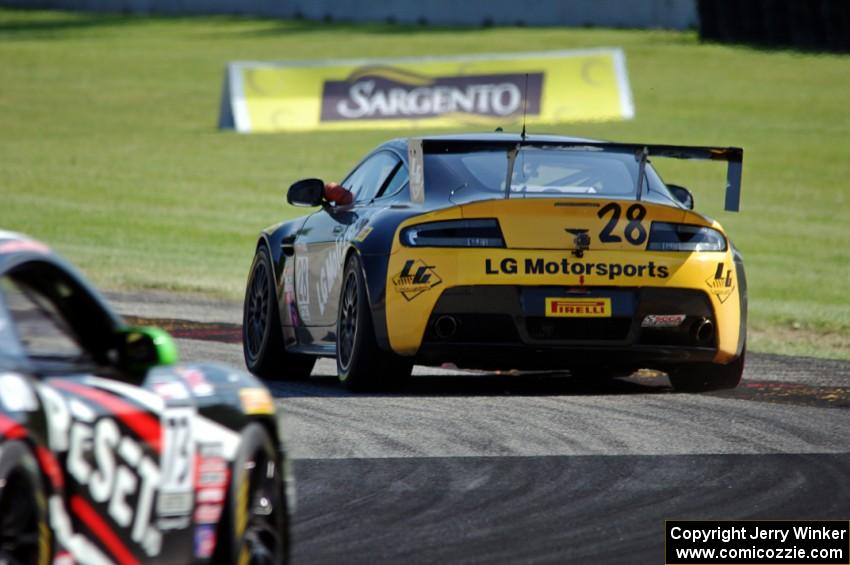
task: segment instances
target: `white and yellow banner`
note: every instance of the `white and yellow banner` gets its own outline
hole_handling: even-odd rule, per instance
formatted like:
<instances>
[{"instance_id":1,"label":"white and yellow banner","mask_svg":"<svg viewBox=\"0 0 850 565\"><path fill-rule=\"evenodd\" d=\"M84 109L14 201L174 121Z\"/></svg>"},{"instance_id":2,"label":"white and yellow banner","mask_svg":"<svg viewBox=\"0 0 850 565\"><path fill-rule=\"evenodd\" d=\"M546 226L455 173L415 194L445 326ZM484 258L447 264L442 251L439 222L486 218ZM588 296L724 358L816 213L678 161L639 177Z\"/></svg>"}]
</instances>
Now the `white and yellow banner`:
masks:
<instances>
[{"instance_id":1,"label":"white and yellow banner","mask_svg":"<svg viewBox=\"0 0 850 565\"><path fill-rule=\"evenodd\" d=\"M428 127L491 127L518 124L526 113L528 125L633 118L634 111L623 52L618 49L591 49L585 50L444 57L294 62L233 62L228 65L218 126L244 132L335 130L375 128L404 129Z\"/></svg>"}]
</instances>

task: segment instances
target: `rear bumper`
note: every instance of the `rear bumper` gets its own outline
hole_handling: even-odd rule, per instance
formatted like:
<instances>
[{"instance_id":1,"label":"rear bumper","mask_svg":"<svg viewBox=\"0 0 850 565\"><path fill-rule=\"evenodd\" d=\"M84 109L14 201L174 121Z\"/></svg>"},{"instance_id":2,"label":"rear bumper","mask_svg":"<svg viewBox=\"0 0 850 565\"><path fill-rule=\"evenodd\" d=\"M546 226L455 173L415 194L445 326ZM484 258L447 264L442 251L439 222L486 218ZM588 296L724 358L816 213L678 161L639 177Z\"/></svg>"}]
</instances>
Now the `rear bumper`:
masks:
<instances>
[{"instance_id":1,"label":"rear bumper","mask_svg":"<svg viewBox=\"0 0 850 565\"><path fill-rule=\"evenodd\" d=\"M429 343L423 345L416 357L416 363L431 365L452 363L461 368L488 370L504 369L539 370L570 369L603 366L614 369L621 368L631 371L640 368L652 368L664 370L674 365L697 362L711 362L715 355L715 349L702 348L633 346L629 348L581 346L542 346L468 343L440 344Z\"/></svg>"},{"instance_id":2,"label":"rear bumper","mask_svg":"<svg viewBox=\"0 0 850 565\"><path fill-rule=\"evenodd\" d=\"M568 253L549 250L404 248L390 256L387 278L385 319L390 348L399 355L440 361L435 351L490 345L496 357L501 347L519 346L527 352L552 349L591 353L599 349L617 353L641 348L647 357L654 349L660 361L704 360L708 350L714 350L713 363L727 364L740 355L744 334L743 278L739 279L732 253L684 253L595 251L578 258ZM547 318L543 310L546 297L610 296L614 310L605 318ZM435 314L482 315L467 327L477 328L466 337L440 341L430 335ZM667 332L659 336L640 325L646 314L683 314L687 315L679 334ZM700 318L710 319L714 326L713 342L688 341L687 331ZM496 328L512 337L500 340Z\"/></svg>"},{"instance_id":3,"label":"rear bumper","mask_svg":"<svg viewBox=\"0 0 850 565\"><path fill-rule=\"evenodd\" d=\"M463 367L492 368L567 368L585 365L632 366L664 368L666 363L711 362L717 354L717 327L709 297L701 291L685 289L597 287L576 289L561 287L501 286L466 286L450 288L443 292L430 315L416 359L421 363L432 364L451 362ZM614 310L609 318L546 318L543 304L546 297L577 297L610 299ZM647 315L677 314L686 316L680 325L665 328L643 327L642 323Z\"/></svg>"}]
</instances>

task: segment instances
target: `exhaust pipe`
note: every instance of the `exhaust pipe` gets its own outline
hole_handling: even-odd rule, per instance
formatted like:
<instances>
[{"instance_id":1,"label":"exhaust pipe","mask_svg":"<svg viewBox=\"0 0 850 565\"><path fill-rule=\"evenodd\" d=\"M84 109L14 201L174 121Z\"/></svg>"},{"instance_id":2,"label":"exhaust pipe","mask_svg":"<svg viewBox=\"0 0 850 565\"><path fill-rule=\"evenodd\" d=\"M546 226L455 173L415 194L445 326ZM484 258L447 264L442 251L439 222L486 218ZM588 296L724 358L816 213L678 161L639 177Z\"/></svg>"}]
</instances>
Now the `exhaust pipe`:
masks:
<instances>
[{"instance_id":1,"label":"exhaust pipe","mask_svg":"<svg viewBox=\"0 0 850 565\"><path fill-rule=\"evenodd\" d=\"M693 324L692 329L692 333L695 340L698 345L706 344L711 341L714 335L714 325L712 321L706 318L702 318Z\"/></svg>"},{"instance_id":2,"label":"exhaust pipe","mask_svg":"<svg viewBox=\"0 0 850 565\"><path fill-rule=\"evenodd\" d=\"M434 324L434 330L436 335L441 339L449 339L456 333L458 325L457 321L453 316L445 315L437 319Z\"/></svg>"}]
</instances>

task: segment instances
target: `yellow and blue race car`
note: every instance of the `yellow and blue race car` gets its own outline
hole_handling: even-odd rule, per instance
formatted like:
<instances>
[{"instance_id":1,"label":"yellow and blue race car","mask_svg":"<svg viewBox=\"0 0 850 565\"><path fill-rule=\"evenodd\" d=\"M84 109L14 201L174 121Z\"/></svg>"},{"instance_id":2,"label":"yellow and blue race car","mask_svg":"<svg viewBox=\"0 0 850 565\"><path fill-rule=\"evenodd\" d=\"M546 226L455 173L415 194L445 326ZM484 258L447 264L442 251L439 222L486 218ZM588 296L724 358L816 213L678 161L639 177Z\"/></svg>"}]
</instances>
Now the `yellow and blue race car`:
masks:
<instances>
[{"instance_id":1,"label":"yellow and blue race car","mask_svg":"<svg viewBox=\"0 0 850 565\"><path fill-rule=\"evenodd\" d=\"M316 357L336 357L339 379L352 389L391 384L410 375L413 363L485 369L566 369L577 375L617 376L645 367L666 371L675 388L693 391L735 387L740 381L745 357L747 294L742 258L718 223L692 210L694 196L684 187L665 184L649 162L650 156L727 161L726 210L738 211L743 151L739 148L696 147L614 143L557 136L492 133L389 140L366 156L338 186L315 178L298 181L288 189L290 204L317 207L307 215L266 229L258 239L244 302L243 342L246 365L258 376L290 380L309 376Z\"/></svg>"}]
</instances>

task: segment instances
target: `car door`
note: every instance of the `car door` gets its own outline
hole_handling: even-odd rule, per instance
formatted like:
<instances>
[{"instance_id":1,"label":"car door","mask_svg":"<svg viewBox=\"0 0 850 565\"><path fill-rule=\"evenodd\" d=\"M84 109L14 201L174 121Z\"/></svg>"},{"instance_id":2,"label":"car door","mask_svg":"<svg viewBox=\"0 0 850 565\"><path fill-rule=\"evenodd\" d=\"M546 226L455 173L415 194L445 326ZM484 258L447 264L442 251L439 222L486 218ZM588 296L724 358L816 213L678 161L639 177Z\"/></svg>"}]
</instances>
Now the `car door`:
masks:
<instances>
[{"instance_id":1,"label":"car door","mask_svg":"<svg viewBox=\"0 0 850 565\"><path fill-rule=\"evenodd\" d=\"M400 159L391 151L378 151L367 158L351 172L341 184L355 195L353 204L344 206L326 205L319 211L310 216L300 230L295 240L296 272L296 291L299 314L304 324L309 328L314 342L335 343L335 330L337 307L346 250L363 216L369 214L369 206L399 166Z\"/></svg>"}]
</instances>

